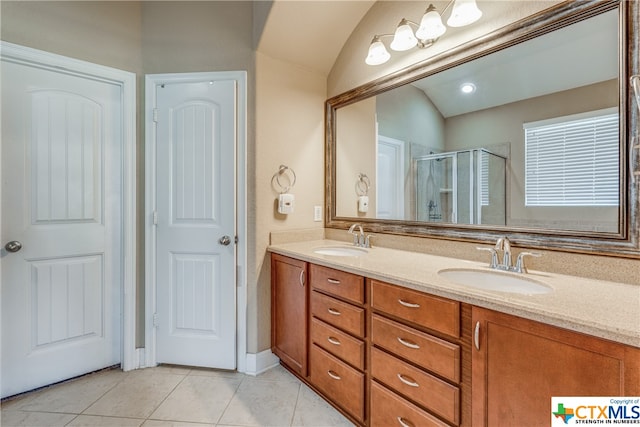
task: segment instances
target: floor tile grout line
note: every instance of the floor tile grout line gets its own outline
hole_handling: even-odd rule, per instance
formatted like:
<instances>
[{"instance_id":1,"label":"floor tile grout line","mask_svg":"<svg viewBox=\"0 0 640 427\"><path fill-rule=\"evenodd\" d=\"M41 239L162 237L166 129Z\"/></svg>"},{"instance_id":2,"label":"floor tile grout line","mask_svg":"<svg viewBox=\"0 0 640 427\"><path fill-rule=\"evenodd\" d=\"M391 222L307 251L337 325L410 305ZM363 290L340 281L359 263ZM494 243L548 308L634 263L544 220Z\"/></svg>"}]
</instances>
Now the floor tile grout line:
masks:
<instances>
[{"instance_id":1,"label":"floor tile grout line","mask_svg":"<svg viewBox=\"0 0 640 427\"><path fill-rule=\"evenodd\" d=\"M177 374L169 372L165 373L168 374L175 375L183 375L183 377L171 390L150 412L144 419L144 421L140 424L143 424L150 419L150 418L160 407L176 390L184 381L189 375L188 374L192 371L190 370L185 374ZM164 375L166 374L162 373Z\"/></svg>"},{"instance_id":2,"label":"floor tile grout line","mask_svg":"<svg viewBox=\"0 0 640 427\"><path fill-rule=\"evenodd\" d=\"M220 424L220 422L224 416L235 396L237 395L238 391L242 385L242 384L248 377L246 374L238 372L238 373L241 377L241 381L238 384L231 397L225 406L217 420L214 424L214 426L216 426Z\"/></svg>"},{"instance_id":3,"label":"floor tile grout line","mask_svg":"<svg viewBox=\"0 0 640 427\"><path fill-rule=\"evenodd\" d=\"M121 375L122 378L117 381L103 393L102 394L102 395L97 398L83 409L78 415L85 415L85 412L98 401L104 397L108 393L116 387L126 379L128 375L126 372L122 371L124 375Z\"/></svg>"},{"instance_id":4,"label":"floor tile grout line","mask_svg":"<svg viewBox=\"0 0 640 427\"><path fill-rule=\"evenodd\" d=\"M302 385L300 382L298 385L298 392L296 398L296 400L294 406L293 411L289 425L292 426L294 422L298 404L299 400L303 391Z\"/></svg>"}]
</instances>

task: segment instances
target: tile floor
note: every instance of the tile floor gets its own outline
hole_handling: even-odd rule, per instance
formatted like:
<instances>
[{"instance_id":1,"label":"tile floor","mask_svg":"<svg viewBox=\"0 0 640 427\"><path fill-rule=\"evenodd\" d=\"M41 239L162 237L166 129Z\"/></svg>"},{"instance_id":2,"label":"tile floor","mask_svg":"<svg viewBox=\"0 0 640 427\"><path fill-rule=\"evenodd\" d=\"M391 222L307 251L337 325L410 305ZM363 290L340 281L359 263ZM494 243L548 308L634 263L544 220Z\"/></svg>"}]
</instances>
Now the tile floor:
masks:
<instances>
[{"instance_id":1,"label":"tile floor","mask_svg":"<svg viewBox=\"0 0 640 427\"><path fill-rule=\"evenodd\" d=\"M305 385L283 368L278 366L256 377L234 372L167 366L125 372L115 369L97 373L2 402L0 423L1 427L26 426L32 427L79 426L127 427L132 426L155 427L254 426L352 426L350 422Z\"/></svg>"}]
</instances>

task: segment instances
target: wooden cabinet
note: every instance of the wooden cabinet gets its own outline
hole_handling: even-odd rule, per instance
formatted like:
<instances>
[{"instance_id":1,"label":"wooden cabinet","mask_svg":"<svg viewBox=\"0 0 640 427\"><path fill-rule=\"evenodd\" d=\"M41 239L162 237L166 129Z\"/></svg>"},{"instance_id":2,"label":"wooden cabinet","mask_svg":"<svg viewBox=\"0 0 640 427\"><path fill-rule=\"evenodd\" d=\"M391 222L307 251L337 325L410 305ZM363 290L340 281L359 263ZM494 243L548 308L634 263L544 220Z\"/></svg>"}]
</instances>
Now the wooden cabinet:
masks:
<instances>
[{"instance_id":1,"label":"wooden cabinet","mask_svg":"<svg viewBox=\"0 0 640 427\"><path fill-rule=\"evenodd\" d=\"M386 388L373 381L371 388L371 407L373 408L371 418L371 426L382 427L390 426L407 427L448 427L448 424L433 416L419 407L400 397Z\"/></svg>"},{"instance_id":2,"label":"wooden cabinet","mask_svg":"<svg viewBox=\"0 0 640 427\"><path fill-rule=\"evenodd\" d=\"M472 322L475 328L474 346L472 350L472 414L474 426L548 426L550 422L551 396L640 396L640 349L635 348L482 308L472 307Z\"/></svg>"},{"instance_id":3,"label":"wooden cabinet","mask_svg":"<svg viewBox=\"0 0 640 427\"><path fill-rule=\"evenodd\" d=\"M551 396L640 396L640 349L439 297L330 268L272 254L272 349L284 365L358 425L375 427L382 426L548 426L551 415Z\"/></svg>"},{"instance_id":4,"label":"wooden cabinet","mask_svg":"<svg viewBox=\"0 0 640 427\"><path fill-rule=\"evenodd\" d=\"M366 423L365 399L366 381L366 317L364 277L316 265L310 265L309 280L311 286L310 305L310 359L309 382L354 420L362 424Z\"/></svg>"},{"instance_id":5,"label":"wooden cabinet","mask_svg":"<svg viewBox=\"0 0 640 427\"><path fill-rule=\"evenodd\" d=\"M364 407L365 401L365 374L353 368L340 359L331 355L315 344L312 344L310 355L310 371L309 380L311 384L319 389L332 401L343 409L356 420L363 423L365 419Z\"/></svg>"},{"instance_id":6,"label":"wooden cabinet","mask_svg":"<svg viewBox=\"0 0 640 427\"><path fill-rule=\"evenodd\" d=\"M373 309L383 312L388 315L401 318L404 322L410 322L424 328L433 330L458 339L460 332L460 306L459 302L433 296L420 292L377 281L371 279L371 305Z\"/></svg>"},{"instance_id":7,"label":"wooden cabinet","mask_svg":"<svg viewBox=\"0 0 640 427\"><path fill-rule=\"evenodd\" d=\"M370 401L372 425L398 425L402 426L441 425L460 425L461 346L458 339L460 332L460 303L370 279L371 294L371 375L374 381L371 386ZM441 336L433 336L437 331Z\"/></svg>"},{"instance_id":8,"label":"wooden cabinet","mask_svg":"<svg viewBox=\"0 0 640 427\"><path fill-rule=\"evenodd\" d=\"M310 281L313 289L329 294L356 304L364 304L365 300L364 277L337 270L317 265L311 264L310 269Z\"/></svg>"},{"instance_id":9,"label":"wooden cabinet","mask_svg":"<svg viewBox=\"0 0 640 427\"><path fill-rule=\"evenodd\" d=\"M304 377L307 375L308 321L308 297L307 274L307 264L308 263L276 254L271 255L271 341L272 351L292 370Z\"/></svg>"}]
</instances>

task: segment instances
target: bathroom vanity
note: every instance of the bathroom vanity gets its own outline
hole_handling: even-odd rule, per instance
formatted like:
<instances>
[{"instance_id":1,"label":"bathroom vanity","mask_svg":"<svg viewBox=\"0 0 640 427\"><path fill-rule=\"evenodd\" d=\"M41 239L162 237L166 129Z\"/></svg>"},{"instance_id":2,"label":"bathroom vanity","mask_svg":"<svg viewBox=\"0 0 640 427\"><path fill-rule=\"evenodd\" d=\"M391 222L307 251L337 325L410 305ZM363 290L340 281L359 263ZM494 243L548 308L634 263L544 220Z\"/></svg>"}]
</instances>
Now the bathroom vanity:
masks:
<instances>
[{"instance_id":1,"label":"bathroom vanity","mask_svg":"<svg viewBox=\"0 0 640 427\"><path fill-rule=\"evenodd\" d=\"M437 272L459 268L488 271L485 264L385 248L372 248L361 254L349 254L350 245L324 240L271 245L272 301L272 349L283 365L359 426L447 426L550 425L551 396L640 396L640 292L637 286L535 272L526 275L550 288L545 294L488 291L454 283ZM322 255L322 248L332 248L334 255Z\"/></svg>"}]
</instances>

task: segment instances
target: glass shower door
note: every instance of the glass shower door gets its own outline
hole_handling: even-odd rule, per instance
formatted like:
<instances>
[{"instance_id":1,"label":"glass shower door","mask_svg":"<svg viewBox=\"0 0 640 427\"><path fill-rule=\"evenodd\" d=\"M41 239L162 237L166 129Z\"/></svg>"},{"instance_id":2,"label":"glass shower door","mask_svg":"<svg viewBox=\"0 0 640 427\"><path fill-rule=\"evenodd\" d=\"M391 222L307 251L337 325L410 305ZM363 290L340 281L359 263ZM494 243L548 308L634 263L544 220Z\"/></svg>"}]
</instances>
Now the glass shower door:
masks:
<instances>
[{"instance_id":1,"label":"glass shower door","mask_svg":"<svg viewBox=\"0 0 640 427\"><path fill-rule=\"evenodd\" d=\"M456 156L435 154L415 159L414 166L416 181L416 217L418 221L435 222L456 222L457 201L456 196L456 177L453 172L456 168Z\"/></svg>"}]
</instances>

